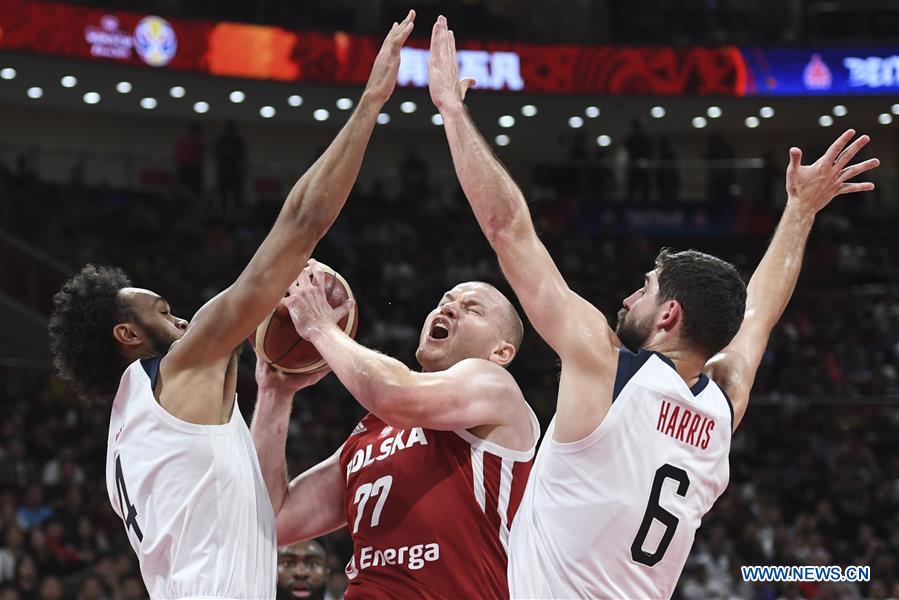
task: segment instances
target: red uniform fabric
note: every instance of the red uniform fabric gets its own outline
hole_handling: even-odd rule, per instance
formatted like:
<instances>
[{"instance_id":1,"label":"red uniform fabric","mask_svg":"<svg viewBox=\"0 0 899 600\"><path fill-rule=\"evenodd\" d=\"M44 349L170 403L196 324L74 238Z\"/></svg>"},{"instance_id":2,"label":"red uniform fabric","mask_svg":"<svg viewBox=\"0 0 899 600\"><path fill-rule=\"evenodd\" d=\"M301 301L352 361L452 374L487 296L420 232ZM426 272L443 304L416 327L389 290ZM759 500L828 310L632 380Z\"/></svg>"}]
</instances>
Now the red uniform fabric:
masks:
<instances>
[{"instance_id":1,"label":"red uniform fabric","mask_svg":"<svg viewBox=\"0 0 899 600\"><path fill-rule=\"evenodd\" d=\"M467 432L438 431L420 428L397 430L369 413L357 426L341 450L340 463L347 477L346 506L347 523L354 542L354 555L346 568L349 584L345 598L508 598L506 543L510 526L521 499L533 461L534 448L527 452L512 451L479 439ZM536 418L532 416L535 446L540 433Z\"/></svg>"}]
</instances>

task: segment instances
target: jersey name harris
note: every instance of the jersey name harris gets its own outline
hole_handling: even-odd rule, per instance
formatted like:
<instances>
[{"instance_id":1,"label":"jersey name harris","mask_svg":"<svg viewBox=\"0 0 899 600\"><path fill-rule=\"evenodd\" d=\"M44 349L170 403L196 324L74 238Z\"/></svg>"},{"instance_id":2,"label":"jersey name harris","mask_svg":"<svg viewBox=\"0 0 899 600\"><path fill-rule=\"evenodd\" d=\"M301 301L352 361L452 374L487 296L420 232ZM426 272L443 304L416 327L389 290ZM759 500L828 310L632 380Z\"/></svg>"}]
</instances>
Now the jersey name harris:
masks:
<instances>
[{"instance_id":1,"label":"jersey name harris","mask_svg":"<svg viewBox=\"0 0 899 600\"><path fill-rule=\"evenodd\" d=\"M375 462L385 460L397 452L409 449L416 445L424 446L429 444L422 427L415 427L408 430L399 430L395 435L391 436L392 428L386 427L380 435L389 435L379 442L373 442L357 450L347 465L347 479L353 474L361 470Z\"/></svg>"},{"instance_id":2,"label":"jersey name harris","mask_svg":"<svg viewBox=\"0 0 899 600\"><path fill-rule=\"evenodd\" d=\"M711 433L714 429L716 424L714 419L694 412L687 408L679 406L663 400L660 404L659 414L656 427L658 431L681 442L704 450L708 448L711 438Z\"/></svg>"}]
</instances>

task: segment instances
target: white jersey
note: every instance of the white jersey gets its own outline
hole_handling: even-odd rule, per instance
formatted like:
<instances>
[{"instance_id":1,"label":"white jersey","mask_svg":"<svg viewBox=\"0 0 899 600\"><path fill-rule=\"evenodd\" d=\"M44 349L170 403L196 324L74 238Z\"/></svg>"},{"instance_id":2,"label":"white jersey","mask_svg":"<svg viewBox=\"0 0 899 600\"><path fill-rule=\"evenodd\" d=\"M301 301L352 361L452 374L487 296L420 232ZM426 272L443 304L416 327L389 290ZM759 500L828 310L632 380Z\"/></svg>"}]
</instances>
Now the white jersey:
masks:
<instances>
[{"instance_id":1,"label":"white jersey","mask_svg":"<svg viewBox=\"0 0 899 600\"><path fill-rule=\"evenodd\" d=\"M251 435L235 403L231 421L222 425L196 425L175 418L157 403L153 393L160 357L134 362L126 369L113 402L109 432L106 468L107 491L114 510L124 520L127 536L138 557L143 579L151 598L274 598L276 593L277 561L274 517Z\"/></svg>"},{"instance_id":2,"label":"white jersey","mask_svg":"<svg viewBox=\"0 0 899 600\"><path fill-rule=\"evenodd\" d=\"M669 598L672 594L703 518L726 488L729 477L729 452L734 410L724 392L704 375L691 389L678 374L670 360L658 353L641 350L637 355L624 348L620 352L612 406L602 423L584 439L571 443L553 442L555 418L546 432L511 532L508 552L510 593L513 598Z\"/></svg>"}]
</instances>

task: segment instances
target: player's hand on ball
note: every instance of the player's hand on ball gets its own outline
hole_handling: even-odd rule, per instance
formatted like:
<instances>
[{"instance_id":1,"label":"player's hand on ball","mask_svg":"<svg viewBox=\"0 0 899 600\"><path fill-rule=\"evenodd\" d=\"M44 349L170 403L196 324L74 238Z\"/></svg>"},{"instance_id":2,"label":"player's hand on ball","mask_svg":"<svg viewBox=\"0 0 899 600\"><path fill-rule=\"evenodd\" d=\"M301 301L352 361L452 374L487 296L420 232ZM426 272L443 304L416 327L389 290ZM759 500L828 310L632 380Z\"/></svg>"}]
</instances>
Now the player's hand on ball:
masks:
<instances>
[{"instance_id":1,"label":"player's hand on ball","mask_svg":"<svg viewBox=\"0 0 899 600\"><path fill-rule=\"evenodd\" d=\"M400 61L400 51L414 28L415 10L410 10L405 19L399 23L394 23L386 37L375 59L369 79L366 86L366 92L383 104L389 99L395 87Z\"/></svg>"},{"instance_id":2,"label":"player's hand on ball","mask_svg":"<svg viewBox=\"0 0 899 600\"><path fill-rule=\"evenodd\" d=\"M307 266L303 271L295 284L290 287L288 294L282 301L287 308L294 325L301 338L308 339L310 333L328 326L334 326L352 310L355 301L351 299L345 301L335 308L330 305L324 287L324 279L316 261L310 258Z\"/></svg>"},{"instance_id":3,"label":"player's hand on ball","mask_svg":"<svg viewBox=\"0 0 899 600\"><path fill-rule=\"evenodd\" d=\"M444 16L439 16L433 27L432 32L429 61L429 89L432 101L439 111L462 102L469 87L477 82L472 78L459 79L459 74L454 35L450 29Z\"/></svg>"},{"instance_id":4,"label":"player's hand on ball","mask_svg":"<svg viewBox=\"0 0 899 600\"><path fill-rule=\"evenodd\" d=\"M811 165L801 165L802 151L797 147L790 148L790 163L786 172L786 188L788 195L788 201L814 214L821 210L837 195L873 190L875 186L870 182L851 183L847 181L880 165L879 159L875 158L851 165L850 161L870 140L869 136L862 135L847 147L846 145L855 135L855 130L851 129L841 135L831 146L824 155Z\"/></svg>"},{"instance_id":5,"label":"player's hand on ball","mask_svg":"<svg viewBox=\"0 0 899 600\"><path fill-rule=\"evenodd\" d=\"M271 366L257 356L255 372L255 378L260 392L271 392L278 396L292 395L301 389L314 385L331 371L327 368L310 373L300 374L286 373Z\"/></svg>"}]
</instances>

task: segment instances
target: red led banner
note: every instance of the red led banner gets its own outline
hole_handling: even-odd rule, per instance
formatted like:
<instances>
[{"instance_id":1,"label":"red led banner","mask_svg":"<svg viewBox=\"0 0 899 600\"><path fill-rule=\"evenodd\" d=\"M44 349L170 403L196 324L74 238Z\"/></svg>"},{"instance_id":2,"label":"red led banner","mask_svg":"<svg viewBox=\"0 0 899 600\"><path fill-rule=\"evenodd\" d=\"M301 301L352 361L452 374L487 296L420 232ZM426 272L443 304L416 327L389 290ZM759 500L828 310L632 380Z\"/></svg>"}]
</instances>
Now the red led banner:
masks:
<instances>
[{"instance_id":1,"label":"red led banner","mask_svg":"<svg viewBox=\"0 0 899 600\"><path fill-rule=\"evenodd\" d=\"M344 33L293 32L277 27L165 18L153 15L23 0L0 0L0 49L151 67L201 72L216 75L287 81L363 85L382 41L375 38ZM614 95L744 95L747 88L747 68L738 47L592 47L569 45L542 46L531 44L491 42L466 42L458 49L461 75L475 77L484 89L563 94L580 93ZM427 39L413 39L403 51L399 85L422 87L427 85ZM430 31L429 24L419 24L419 30Z\"/></svg>"}]
</instances>

